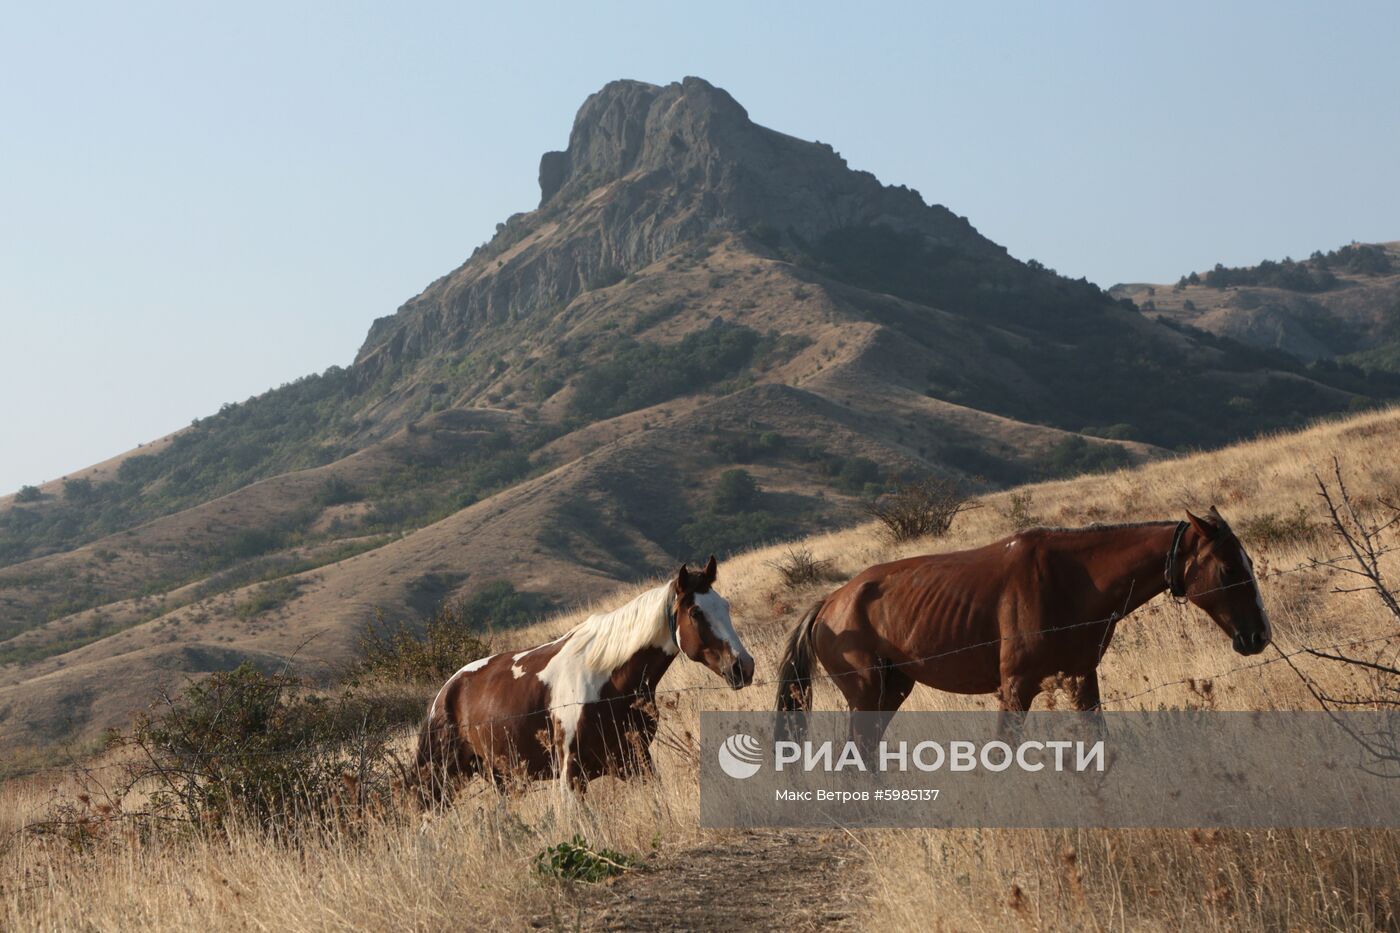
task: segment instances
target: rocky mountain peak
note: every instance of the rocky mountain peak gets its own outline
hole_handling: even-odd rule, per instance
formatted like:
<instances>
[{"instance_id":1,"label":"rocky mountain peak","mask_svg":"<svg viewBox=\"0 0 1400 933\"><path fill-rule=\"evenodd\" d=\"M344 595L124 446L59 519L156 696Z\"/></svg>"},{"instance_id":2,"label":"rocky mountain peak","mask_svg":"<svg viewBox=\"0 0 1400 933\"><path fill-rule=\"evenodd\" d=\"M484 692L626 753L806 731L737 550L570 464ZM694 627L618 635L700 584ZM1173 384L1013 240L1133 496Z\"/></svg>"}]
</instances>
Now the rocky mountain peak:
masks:
<instances>
[{"instance_id":1,"label":"rocky mountain peak","mask_svg":"<svg viewBox=\"0 0 1400 933\"><path fill-rule=\"evenodd\" d=\"M459 347L485 326L524 319L565 305L594 282L642 268L715 232L775 231L810 243L843 228L882 226L913 233L967 256L1005 253L944 207L926 205L916 190L882 185L871 173L853 170L830 145L802 140L758 125L730 94L696 76L663 86L632 80L613 81L588 97L578 111L565 150L545 153L540 164L541 203L537 210L510 217L469 261L404 305L395 315L376 321L355 363L362 381L377 379L385 362L424 356L447 338Z\"/></svg>"},{"instance_id":2,"label":"rocky mountain peak","mask_svg":"<svg viewBox=\"0 0 1400 933\"><path fill-rule=\"evenodd\" d=\"M728 93L699 78L691 77L662 87L630 79L611 82L585 100L574 120L567 150L544 153L540 166L541 208L562 192L567 194L619 179L636 170L651 171L682 168L698 152L709 155L722 146L726 137L758 131L743 108Z\"/></svg>"}]
</instances>

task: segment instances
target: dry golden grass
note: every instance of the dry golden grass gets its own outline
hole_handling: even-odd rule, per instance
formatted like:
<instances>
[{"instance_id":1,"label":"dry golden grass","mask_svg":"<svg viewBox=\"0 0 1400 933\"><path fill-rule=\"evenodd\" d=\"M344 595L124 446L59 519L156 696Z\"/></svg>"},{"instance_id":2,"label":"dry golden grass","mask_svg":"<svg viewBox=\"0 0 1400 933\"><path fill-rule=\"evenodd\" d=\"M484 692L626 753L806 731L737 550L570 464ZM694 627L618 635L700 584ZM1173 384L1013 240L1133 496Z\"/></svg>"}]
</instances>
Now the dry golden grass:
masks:
<instances>
[{"instance_id":1,"label":"dry golden grass","mask_svg":"<svg viewBox=\"0 0 1400 933\"><path fill-rule=\"evenodd\" d=\"M474 785L456 808L427 819L396 811L349 832L310 833L292 847L247 831L225 840L169 832L141 840L118 833L85 848L13 831L49 810L54 791L74 793L69 780L30 778L0 792L0 929L149 929L234 928L296 930L519 928L530 918L574 926L577 906L566 890L533 874L529 857L578 831L594 842L635 854L668 853L738 837L699 829L695 752L701 709L770 708L773 688L764 684L733 694L701 667L679 661L663 683L662 730L657 750L661 779L646 783L595 782L583 804L561 801L549 785L505 802ZM1006 929L1394 929L1400 922L1400 835L1389 831L911 830L858 833L869 891L860 925L871 928ZM1316 516L1312 472L1327 470L1335 452L1363 504L1400 492L1400 410L1315 426L1312 430L1108 475L1027 487L1029 511L1051 525L1170 517L1214 504L1239 527L1268 513L1287 515L1300 503ZM1240 709L1307 708L1312 700L1274 653L1243 660L1203 614L1158 599L1123 624L1101 672L1109 708L1210 707ZM1383 634L1397 626L1368 594L1333 595L1336 572L1298 568L1337 545L1321 536L1251 545L1280 648L1334 644ZM772 677L783 636L824 585L789 591L771 564L784 551L779 545L722 564L719 588L729 597L762 682ZM804 545L843 575L903 554L980 545L1012 531L1009 494L988 497L941 541L892 546L869 526L809 538ZM909 709L988 708L991 698L958 698L918 688ZM523 647L554 636L577 620L584 609L512 636ZM1335 693L1364 689L1336 667L1299 659ZM817 708L841 708L834 689L818 683ZM1400 559L1391 554L1387 570L1400 579ZM733 899L742 903L745 880L736 878Z\"/></svg>"}]
</instances>

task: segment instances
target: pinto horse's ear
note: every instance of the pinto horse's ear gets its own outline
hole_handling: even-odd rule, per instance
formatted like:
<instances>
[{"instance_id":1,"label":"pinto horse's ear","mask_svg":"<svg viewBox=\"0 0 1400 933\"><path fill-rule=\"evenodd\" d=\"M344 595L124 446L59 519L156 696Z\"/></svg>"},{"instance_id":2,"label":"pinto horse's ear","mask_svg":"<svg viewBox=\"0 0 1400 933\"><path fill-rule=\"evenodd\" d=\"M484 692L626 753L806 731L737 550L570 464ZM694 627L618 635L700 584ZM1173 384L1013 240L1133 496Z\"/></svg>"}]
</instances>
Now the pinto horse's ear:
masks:
<instances>
[{"instance_id":1,"label":"pinto horse's ear","mask_svg":"<svg viewBox=\"0 0 1400 933\"><path fill-rule=\"evenodd\" d=\"M717 576L717 564L715 556L712 553L704 569L704 576L708 584L713 584Z\"/></svg>"},{"instance_id":2,"label":"pinto horse's ear","mask_svg":"<svg viewBox=\"0 0 1400 933\"><path fill-rule=\"evenodd\" d=\"M1219 526L1212 520L1199 517L1187 510L1186 514L1188 520L1198 533L1206 540L1213 540L1216 536L1219 530Z\"/></svg>"},{"instance_id":3,"label":"pinto horse's ear","mask_svg":"<svg viewBox=\"0 0 1400 933\"><path fill-rule=\"evenodd\" d=\"M686 565L682 564L678 569L674 583L674 587L677 593L684 594L688 590L690 583L690 574Z\"/></svg>"}]
</instances>

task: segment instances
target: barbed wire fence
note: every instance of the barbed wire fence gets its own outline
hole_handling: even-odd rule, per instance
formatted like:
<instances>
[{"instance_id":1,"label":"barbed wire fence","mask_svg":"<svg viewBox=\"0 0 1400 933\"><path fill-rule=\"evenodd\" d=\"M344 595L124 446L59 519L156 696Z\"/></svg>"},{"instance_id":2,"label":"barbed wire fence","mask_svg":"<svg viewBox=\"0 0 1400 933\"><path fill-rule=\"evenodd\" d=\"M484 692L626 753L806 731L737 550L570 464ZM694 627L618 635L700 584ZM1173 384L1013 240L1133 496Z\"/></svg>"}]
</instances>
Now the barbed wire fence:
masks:
<instances>
[{"instance_id":1,"label":"barbed wire fence","mask_svg":"<svg viewBox=\"0 0 1400 933\"><path fill-rule=\"evenodd\" d=\"M1240 664L1208 674L1162 681L1139 690L1109 695L1103 698L1103 704L1130 702L1160 691L1205 680L1218 680L1282 663L1292 664L1292 659L1302 656L1325 657L1326 653L1400 641L1400 630L1386 634L1318 646L1306 645L1287 651L1277 648L1277 656ZM1058 627L1041 633L1002 636L899 662L856 668L837 674L814 670L811 679L833 683L841 678L897 667L918 665L996 646L1014 638L1054 636L1086 628L1111 624L1123 620L1118 612L1109 616ZM641 691L609 697L606 702L653 701L711 692L731 693L733 688L723 683L701 683L672 688ZM30 770L15 779L29 779L46 775L87 776L107 771L130 768L130 762L76 763ZM1294 566L1258 574L1258 579L1268 579L1323 568L1338 569L1340 563L1351 558L1349 552L1326 558L1311 558ZM344 742L328 741L277 749L239 752L244 757L287 756L343 748ZM511 715L472 720L477 725L492 725L548 714L599 701L578 701L551 705ZM1249 585L1251 581L1243 580L1219 586L1194 595L1201 596ZM754 679L749 687L778 687L777 679ZM1400 549L1400 545L1374 548L1375 559Z\"/></svg>"}]
</instances>

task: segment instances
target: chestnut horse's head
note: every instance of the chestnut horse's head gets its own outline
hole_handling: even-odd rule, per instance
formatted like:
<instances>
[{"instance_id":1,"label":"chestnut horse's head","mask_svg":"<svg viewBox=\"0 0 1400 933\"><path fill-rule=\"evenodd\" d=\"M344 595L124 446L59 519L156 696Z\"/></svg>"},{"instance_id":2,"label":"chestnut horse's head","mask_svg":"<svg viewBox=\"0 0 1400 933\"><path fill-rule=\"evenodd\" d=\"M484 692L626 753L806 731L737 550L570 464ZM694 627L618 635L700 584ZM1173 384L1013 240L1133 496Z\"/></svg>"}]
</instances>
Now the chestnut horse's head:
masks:
<instances>
[{"instance_id":1,"label":"chestnut horse's head","mask_svg":"<svg viewBox=\"0 0 1400 933\"><path fill-rule=\"evenodd\" d=\"M1243 655L1258 654L1271 642L1271 628L1264 608L1250 557L1223 517L1212 507L1208 516L1203 518L1187 512L1190 532L1181 537L1175 563L1176 582L1172 583L1186 599L1206 612L1225 633L1231 636L1235 651Z\"/></svg>"},{"instance_id":2,"label":"chestnut horse's head","mask_svg":"<svg viewBox=\"0 0 1400 933\"><path fill-rule=\"evenodd\" d=\"M751 684L754 672L754 660L739 639L731 621L728 602L712 588L718 572L713 554L702 571L692 572L683 564L678 571L673 586L676 603L676 643L691 660L701 663L720 676L735 690Z\"/></svg>"}]
</instances>

